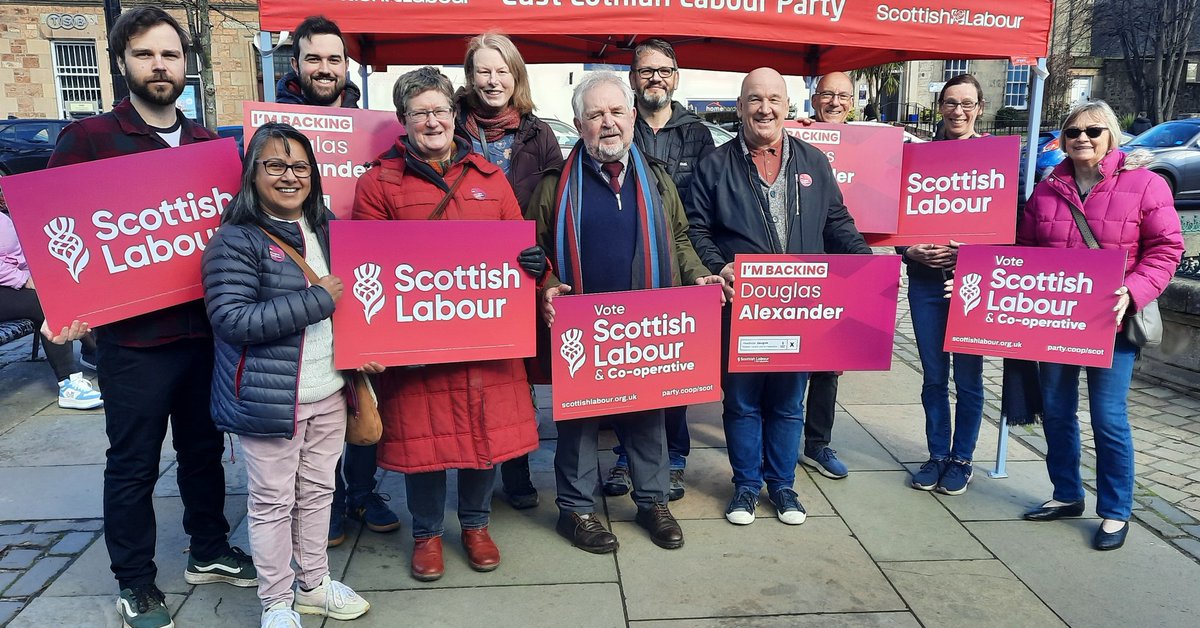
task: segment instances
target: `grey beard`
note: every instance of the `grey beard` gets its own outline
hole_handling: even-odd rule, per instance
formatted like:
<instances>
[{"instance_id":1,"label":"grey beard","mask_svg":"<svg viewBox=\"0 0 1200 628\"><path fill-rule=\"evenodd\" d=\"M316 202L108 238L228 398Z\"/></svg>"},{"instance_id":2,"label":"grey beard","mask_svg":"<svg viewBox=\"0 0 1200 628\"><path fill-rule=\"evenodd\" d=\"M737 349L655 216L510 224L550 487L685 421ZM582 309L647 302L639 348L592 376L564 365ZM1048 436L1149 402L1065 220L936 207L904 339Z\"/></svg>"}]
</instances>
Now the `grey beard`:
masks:
<instances>
[{"instance_id":1,"label":"grey beard","mask_svg":"<svg viewBox=\"0 0 1200 628\"><path fill-rule=\"evenodd\" d=\"M660 110L670 105L673 94L669 93L665 93L661 99L649 96L645 91L637 95L638 103L646 109L655 111Z\"/></svg>"},{"instance_id":2,"label":"grey beard","mask_svg":"<svg viewBox=\"0 0 1200 628\"><path fill-rule=\"evenodd\" d=\"M629 145L627 144L617 148L605 148L598 144L594 145L587 145L585 142L585 147L588 153L593 159L599 163L615 162L623 158L629 150Z\"/></svg>"}]
</instances>

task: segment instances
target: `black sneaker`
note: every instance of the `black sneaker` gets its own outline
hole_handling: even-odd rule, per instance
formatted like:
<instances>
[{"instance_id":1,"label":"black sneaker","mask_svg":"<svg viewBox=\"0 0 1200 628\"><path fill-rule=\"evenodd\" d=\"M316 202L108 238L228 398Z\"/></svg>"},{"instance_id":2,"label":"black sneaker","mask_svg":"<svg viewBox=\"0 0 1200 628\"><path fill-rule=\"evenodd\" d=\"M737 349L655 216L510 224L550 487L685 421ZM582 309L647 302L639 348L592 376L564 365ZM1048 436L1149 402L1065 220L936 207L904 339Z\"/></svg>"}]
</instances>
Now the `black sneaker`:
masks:
<instances>
[{"instance_id":1,"label":"black sneaker","mask_svg":"<svg viewBox=\"0 0 1200 628\"><path fill-rule=\"evenodd\" d=\"M122 590L119 595L117 606L125 628L173 628L174 625L169 611L165 605L165 595L153 584L135 586Z\"/></svg>"},{"instance_id":2,"label":"black sneaker","mask_svg":"<svg viewBox=\"0 0 1200 628\"><path fill-rule=\"evenodd\" d=\"M970 462L956 459L951 459L947 465L938 486L938 492L953 496L966 492L968 485L973 476L973 469Z\"/></svg>"},{"instance_id":3,"label":"black sneaker","mask_svg":"<svg viewBox=\"0 0 1200 628\"><path fill-rule=\"evenodd\" d=\"M628 467L620 466L614 466L609 472L608 477L604 480L602 488L604 493L609 496L617 496L624 495L632 489L632 483Z\"/></svg>"},{"instance_id":4,"label":"black sneaker","mask_svg":"<svg viewBox=\"0 0 1200 628\"><path fill-rule=\"evenodd\" d=\"M237 547L231 547L227 553L211 561L203 562L197 560L190 554L184 576L186 583L196 585L223 582L239 587L255 587L258 583L256 570L250 557Z\"/></svg>"},{"instance_id":5,"label":"black sneaker","mask_svg":"<svg viewBox=\"0 0 1200 628\"><path fill-rule=\"evenodd\" d=\"M671 469L669 473L669 490L668 497L669 501L675 501L681 499L685 493L685 487L683 483L684 469Z\"/></svg>"},{"instance_id":6,"label":"black sneaker","mask_svg":"<svg viewBox=\"0 0 1200 628\"><path fill-rule=\"evenodd\" d=\"M402 526L398 516L385 503L390 500L390 496L382 493L371 492L361 499L348 503L348 516L362 522L369 530L380 533L394 532Z\"/></svg>"},{"instance_id":7,"label":"black sneaker","mask_svg":"<svg viewBox=\"0 0 1200 628\"><path fill-rule=\"evenodd\" d=\"M937 488L939 482L946 469L947 464L947 460L943 459L935 459L931 458L921 466L920 470L912 476L912 480L911 484L913 488L925 491L931 491Z\"/></svg>"}]
</instances>

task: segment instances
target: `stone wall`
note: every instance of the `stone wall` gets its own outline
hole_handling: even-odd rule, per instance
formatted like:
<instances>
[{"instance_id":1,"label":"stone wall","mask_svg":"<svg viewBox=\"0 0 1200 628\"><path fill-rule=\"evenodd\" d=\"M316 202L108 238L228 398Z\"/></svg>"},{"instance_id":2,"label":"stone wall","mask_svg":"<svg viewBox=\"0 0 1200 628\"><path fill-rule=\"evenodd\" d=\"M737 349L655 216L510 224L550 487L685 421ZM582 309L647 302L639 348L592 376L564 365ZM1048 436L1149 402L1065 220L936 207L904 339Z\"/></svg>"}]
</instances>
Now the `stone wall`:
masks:
<instances>
[{"instance_id":1,"label":"stone wall","mask_svg":"<svg viewBox=\"0 0 1200 628\"><path fill-rule=\"evenodd\" d=\"M1101 88L1093 91L1095 97L1105 100L1119 116L1127 114L1136 114L1136 99L1128 77L1124 59L1104 59L1102 73L1104 79ZM1180 116L1200 115L1200 83L1191 83L1183 82L1177 97L1175 115ZM1193 55L1188 58L1194 62L1200 62L1200 55Z\"/></svg>"},{"instance_id":2,"label":"stone wall","mask_svg":"<svg viewBox=\"0 0 1200 628\"><path fill-rule=\"evenodd\" d=\"M112 82L108 61L102 2L89 0L36 4L0 0L0 116L63 118L55 87L52 41L95 41L102 98L101 109L107 111L112 103ZM256 4L234 2L212 13L213 65L218 125L241 124L241 101L259 99L258 70L255 51L251 44L259 24ZM183 11L167 9L186 27Z\"/></svg>"},{"instance_id":3,"label":"stone wall","mask_svg":"<svg viewBox=\"0 0 1200 628\"><path fill-rule=\"evenodd\" d=\"M1194 394L1200 392L1200 280L1176 277L1158 300L1164 323L1164 343L1158 347L1146 349L1137 364L1138 373L1180 390Z\"/></svg>"}]
</instances>

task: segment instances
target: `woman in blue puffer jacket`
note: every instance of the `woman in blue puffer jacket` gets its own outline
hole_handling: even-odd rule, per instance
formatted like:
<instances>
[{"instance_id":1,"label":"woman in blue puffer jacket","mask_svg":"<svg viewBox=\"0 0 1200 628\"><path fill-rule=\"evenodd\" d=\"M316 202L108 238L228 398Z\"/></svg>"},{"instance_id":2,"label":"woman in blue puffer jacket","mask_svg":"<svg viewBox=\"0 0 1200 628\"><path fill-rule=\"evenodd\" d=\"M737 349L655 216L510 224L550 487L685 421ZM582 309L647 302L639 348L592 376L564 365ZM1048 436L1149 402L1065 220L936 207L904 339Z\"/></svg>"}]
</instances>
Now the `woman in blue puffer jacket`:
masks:
<instances>
[{"instance_id":1,"label":"woman in blue puffer jacket","mask_svg":"<svg viewBox=\"0 0 1200 628\"><path fill-rule=\"evenodd\" d=\"M320 176L310 141L289 125L271 123L260 127L247 145L240 190L223 216L222 225L204 253L202 268L206 307L214 331L216 350L211 412L219 429L240 435L247 467L249 534L263 608L262 627L301 628L297 612L322 615L342 620L353 619L368 611L369 604L348 587L330 579L326 549L336 463L341 453L346 425L345 380L333 365L332 315L343 290L342 281L329 273L328 226L332 214L323 206ZM360 370L379 373L383 368L372 362ZM289 257L292 250L305 260L303 266ZM304 265L319 279L310 284ZM291 566L293 556L299 568L295 573Z\"/></svg>"}]
</instances>

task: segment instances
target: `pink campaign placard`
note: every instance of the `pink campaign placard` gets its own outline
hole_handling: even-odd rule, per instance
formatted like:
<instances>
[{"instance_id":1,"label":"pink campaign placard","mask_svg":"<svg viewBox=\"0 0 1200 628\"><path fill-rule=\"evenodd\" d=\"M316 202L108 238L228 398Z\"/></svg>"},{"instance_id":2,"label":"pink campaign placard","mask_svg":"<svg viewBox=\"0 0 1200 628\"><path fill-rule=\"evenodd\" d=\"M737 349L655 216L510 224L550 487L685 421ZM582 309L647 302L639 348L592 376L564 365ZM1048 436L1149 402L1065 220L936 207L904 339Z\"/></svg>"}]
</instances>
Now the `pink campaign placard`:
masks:
<instances>
[{"instance_id":1,"label":"pink campaign placard","mask_svg":"<svg viewBox=\"0 0 1200 628\"><path fill-rule=\"evenodd\" d=\"M867 234L867 241L873 246L923 244L948 244L950 240L965 243L988 244L1009 244L1015 241L1016 205L1019 185L1018 168L1020 141L1019 136L998 136L963 140L905 144L897 214L897 227L892 235Z\"/></svg>"},{"instance_id":2,"label":"pink campaign placard","mask_svg":"<svg viewBox=\"0 0 1200 628\"><path fill-rule=\"evenodd\" d=\"M555 297L555 322L551 329L553 373L553 416L556 421L720 401L720 286L709 285Z\"/></svg>"},{"instance_id":3,"label":"pink campaign placard","mask_svg":"<svg viewBox=\"0 0 1200 628\"><path fill-rule=\"evenodd\" d=\"M204 297L200 271L202 253L220 223L222 213L239 189L241 168L234 139L198 143L5 177L0 180L50 328L59 329L77 318L95 327Z\"/></svg>"},{"instance_id":4,"label":"pink campaign placard","mask_svg":"<svg viewBox=\"0 0 1200 628\"><path fill-rule=\"evenodd\" d=\"M1100 249L976 246L962 246L959 251L944 347L945 351L1107 368L1111 365L1116 329L1114 292L1122 286L1126 252L1119 249Z\"/></svg>"},{"instance_id":5,"label":"pink campaign placard","mask_svg":"<svg viewBox=\"0 0 1200 628\"><path fill-rule=\"evenodd\" d=\"M339 218L346 219L351 215L356 184L359 177L366 169L368 164L392 146L400 135L404 135L404 127L393 112L243 101L244 140L247 144L257 128L268 122L280 122L290 124L311 140L318 163L326 204Z\"/></svg>"},{"instance_id":6,"label":"pink campaign placard","mask_svg":"<svg viewBox=\"0 0 1200 628\"><path fill-rule=\"evenodd\" d=\"M735 294L732 306L729 360L729 372L795 372L868 370L889 370L891 362L898 296L900 257L895 255L737 255L734 262Z\"/></svg>"},{"instance_id":7,"label":"pink campaign placard","mask_svg":"<svg viewBox=\"0 0 1200 628\"><path fill-rule=\"evenodd\" d=\"M848 210L854 218L857 227L861 232L894 233L897 228L897 215L894 209L898 204L900 175L903 159L903 129L888 125L815 123L806 127L797 122L788 122L784 124L787 133L812 145L826 154Z\"/></svg>"},{"instance_id":8,"label":"pink campaign placard","mask_svg":"<svg viewBox=\"0 0 1200 628\"><path fill-rule=\"evenodd\" d=\"M534 244L534 224L527 221L360 221L334 220L330 228L331 272L343 280L346 289L333 316L336 369L356 368L371 361L390 366L474 361L526 357L535 354L535 280L517 265L518 252Z\"/></svg>"}]
</instances>

